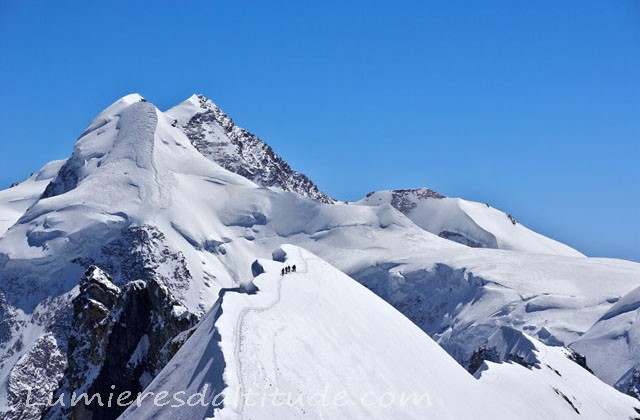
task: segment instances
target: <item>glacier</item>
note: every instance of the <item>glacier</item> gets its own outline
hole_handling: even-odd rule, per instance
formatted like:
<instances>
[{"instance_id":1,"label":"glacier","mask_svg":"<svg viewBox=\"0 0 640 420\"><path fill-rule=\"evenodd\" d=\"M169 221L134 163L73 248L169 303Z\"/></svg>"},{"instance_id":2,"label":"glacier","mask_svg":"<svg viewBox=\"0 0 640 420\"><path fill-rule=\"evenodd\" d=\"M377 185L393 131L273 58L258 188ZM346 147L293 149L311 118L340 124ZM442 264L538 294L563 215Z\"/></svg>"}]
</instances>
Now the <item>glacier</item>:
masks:
<instances>
[{"instance_id":1,"label":"glacier","mask_svg":"<svg viewBox=\"0 0 640 420\"><path fill-rule=\"evenodd\" d=\"M589 419L632 417L640 403L624 393L633 394L637 352L620 337L635 337L628 318L637 314L640 264L616 259L590 258L563 244L527 229L511 216L486 204L445 197L428 189L375 192L354 204L335 200L290 166L258 137L236 126L212 101L198 94L164 113L137 93L121 98L98 115L79 137L69 158L46 165L39 173L0 193L0 412L0 418L116 418L123 411L91 406L75 410L25 406L26 390L36 389L39 397L71 390L105 390L111 385L109 372L120 372L134 392L193 386L186 374L232 393L243 387L239 380L257 385L269 380L296 382L310 390L324 378L357 394L366 383L375 388L408 384L424 389L441 403L433 418L567 418L577 412ZM192 418L245 416L231 400L218 412L145 412L144 416ZM337 418L419 418L417 412L399 411L389 415L360 409L331 412ZM316 269L278 279L282 261L273 261L275 252ZM278 283L291 294L287 305L274 312L256 310L275 296ZM272 407L262 413L252 412L245 418L296 418L301 414ZM325 303L326 314L316 311L303 316L311 301ZM377 362L406 373L393 376L393 370L367 370ZM474 413L460 411L464 395L474 402ZM118 328L124 316L145 328ZM331 411L304 412L312 418L321 418ZM282 373L273 372L275 360L284 365ZM537 395L541 403L527 402L526 395ZM228 339L241 329L243 340ZM123 418L136 418L135 410L128 410ZM361 318L370 312L375 322ZM264 350L269 358L255 358Z\"/></svg>"}]
</instances>

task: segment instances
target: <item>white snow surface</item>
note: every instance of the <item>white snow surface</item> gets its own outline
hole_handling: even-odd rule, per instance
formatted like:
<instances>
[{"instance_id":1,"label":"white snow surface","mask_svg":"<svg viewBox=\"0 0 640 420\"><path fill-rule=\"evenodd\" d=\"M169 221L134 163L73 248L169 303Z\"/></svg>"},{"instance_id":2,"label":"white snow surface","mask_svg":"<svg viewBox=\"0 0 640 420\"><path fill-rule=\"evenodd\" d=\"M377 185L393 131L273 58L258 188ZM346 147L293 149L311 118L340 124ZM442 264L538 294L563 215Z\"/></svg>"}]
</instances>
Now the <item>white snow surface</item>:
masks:
<instances>
[{"instance_id":1,"label":"white snow surface","mask_svg":"<svg viewBox=\"0 0 640 420\"><path fill-rule=\"evenodd\" d=\"M640 370L640 286L627 294L612 307L581 337L571 344L571 348L587 356L588 364L600 378L607 383L614 385L628 372L635 368Z\"/></svg>"},{"instance_id":2,"label":"white snow surface","mask_svg":"<svg viewBox=\"0 0 640 420\"><path fill-rule=\"evenodd\" d=\"M569 359L567 350L563 348L546 346L532 337L526 337L535 347L535 353L540 362L538 367L527 368L515 363L499 363L485 362L482 372L478 373L481 385L492 392L499 404L518 413L513 419L594 419L636 419L640 408L638 401L615 390Z\"/></svg>"},{"instance_id":3,"label":"white snow surface","mask_svg":"<svg viewBox=\"0 0 640 420\"><path fill-rule=\"evenodd\" d=\"M61 162L52 164L41 176L0 193L0 218L4 219L13 200L26 200L7 219L13 226L0 236L0 289L6 302L0 300L11 326L7 331L10 337L0 351L0 390L6 390L14 366L52 322L54 312L63 310L52 304L53 297L65 302L77 294L77 286L86 261L101 257L103 246L121 237L123 230L134 226L151 225L163 233L162 244L170 251L182 255L191 277L187 284L171 284L173 267L160 265L157 271L169 279L167 286L188 311L203 315L212 308L222 289L252 284L252 262L257 259L270 259L272 251L287 242L306 248L361 283L398 309L460 362L466 363L473 352L501 327L509 327L535 337L547 345L582 344L579 351L593 357L605 342L622 342L593 328L589 336L598 340L580 340L621 299L640 286L640 264L614 259L587 258L563 245L511 223L503 212L463 200L429 198L416 204L415 213L403 214L387 202L325 204L298 194L263 187L218 165L197 151L181 129L172 125L181 115L163 113L137 95L128 95L107 108L92 122L79 139L69 160L59 170ZM255 280L262 290L254 296L228 292L223 302L244 301L224 308L219 331L225 338L225 314L243 305L258 305L275 291L263 284L278 284L269 273ZM468 247L437 236L443 226L469 235L484 232L496 238L496 249ZM331 268L325 270L345 282L313 278L313 282L336 289L312 291L326 301L330 297L348 306L352 303L341 300L341 285L354 282ZM345 286L377 312L403 325L408 324L358 285ZM200 348L190 340L190 357L199 357L208 369L216 356L202 328ZM616 311L604 329L626 329L628 312ZM247 337L247 347L266 337L257 330L257 315L248 314L247 323L255 337ZM360 348L366 343L352 343L375 359L354 360L354 369L375 364L379 350ZM441 350L412 326L408 346L423 340L425 348ZM46 185L57 173L55 194L40 199ZM297 290L296 276L305 277L300 272L284 279L285 290ZM291 329L320 325L305 317ZM593 368L610 383L608 366ZM611 363L622 362L623 351L613 353ZM6 408L6 391L0 392L0 406ZM358 334L369 325L358 319ZM428 225L430 212L436 216L434 226ZM376 380L388 379L384 370ZM212 322L210 312L202 323ZM452 359L447 361L465 373ZM299 290L301 300L310 298ZM275 318L285 315L273 310ZM307 357L301 350L295 357ZM232 390L232 379L225 379ZM287 311L298 307L293 302Z\"/></svg>"},{"instance_id":4,"label":"white snow surface","mask_svg":"<svg viewBox=\"0 0 640 420\"><path fill-rule=\"evenodd\" d=\"M477 247L491 248L567 256L585 256L573 248L530 230L505 213L486 204L431 194L425 189L411 190L383 191L374 192L358 202L358 204L369 205L394 204L417 225L430 232L443 237L449 236L454 240Z\"/></svg>"},{"instance_id":5,"label":"white snow surface","mask_svg":"<svg viewBox=\"0 0 640 420\"><path fill-rule=\"evenodd\" d=\"M56 176L59 169L67 160L56 160L48 163L36 173L25 180L10 188L0 191L0 236L2 236L25 212L31 205L37 201L50 181Z\"/></svg>"},{"instance_id":6,"label":"white snow surface","mask_svg":"<svg viewBox=\"0 0 640 420\"><path fill-rule=\"evenodd\" d=\"M227 292L169 364L146 389L151 395L147 402L129 409L120 419L155 418L194 419L363 419L567 419L576 415L575 406L583 419L628 418L636 414L632 407L640 405L637 401L612 389L566 357L565 350L549 348L535 339L530 339L541 366L528 369L516 364L485 364L480 380L476 381L422 331L393 308L349 277L316 256L298 247L284 245L276 254L283 262L259 261L264 273L255 278L256 294ZM205 401L210 402L219 394L224 407L158 407L152 403L153 396L164 391L171 396L181 391L182 400L208 389ZM410 395L423 396L419 404L399 402ZM297 272L281 275L281 267L297 265Z\"/></svg>"}]
</instances>

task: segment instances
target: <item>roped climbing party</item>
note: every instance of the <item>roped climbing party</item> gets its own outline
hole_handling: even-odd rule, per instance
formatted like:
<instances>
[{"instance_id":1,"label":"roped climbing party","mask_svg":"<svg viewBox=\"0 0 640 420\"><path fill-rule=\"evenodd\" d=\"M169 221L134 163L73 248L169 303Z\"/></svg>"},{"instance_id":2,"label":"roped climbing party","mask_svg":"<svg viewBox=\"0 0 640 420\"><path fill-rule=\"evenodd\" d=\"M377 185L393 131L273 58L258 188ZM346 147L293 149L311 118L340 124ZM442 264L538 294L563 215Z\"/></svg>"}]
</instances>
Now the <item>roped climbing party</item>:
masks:
<instances>
[{"instance_id":1,"label":"roped climbing party","mask_svg":"<svg viewBox=\"0 0 640 420\"><path fill-rule=\"evenodd\" d=\"M287 266L283 268L282 267L281 274L282 276L291 272L296 272L296 266L295 264L291 266Z\"/></svg>"}]
</instances>

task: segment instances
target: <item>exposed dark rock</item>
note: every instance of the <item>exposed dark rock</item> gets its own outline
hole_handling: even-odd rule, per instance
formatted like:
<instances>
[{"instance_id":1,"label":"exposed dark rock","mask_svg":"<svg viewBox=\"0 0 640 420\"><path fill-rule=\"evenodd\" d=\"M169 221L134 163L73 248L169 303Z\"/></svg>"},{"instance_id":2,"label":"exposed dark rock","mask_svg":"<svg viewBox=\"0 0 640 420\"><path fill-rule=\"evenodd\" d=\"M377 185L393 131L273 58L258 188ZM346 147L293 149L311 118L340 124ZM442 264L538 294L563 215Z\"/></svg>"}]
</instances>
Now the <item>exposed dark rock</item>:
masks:
<instances>
[{"instance_id":1,"label":"exposed dark rock","mask_svg":"<svg viewBox=\"0 0 640 420\"><path fill-rule=\"evenodd\" d=\"M74 189L77 185L79 180L79 159L73 154L60 169L57 175L47 186L41 197L43 198L47 198L59 195Z\"/></svg>"},{"instance_id":2,"label":"exposed dark rock","mask_svg":"<svg viewBox=\"0 0 640 420\"><path fill-rule=\"evenodd\" d=\"M391 205L401 212L405 214L407 213L416 207L416 202L430 198L438 199L447 198L443 195L428 188L420 188L418 189L401 189L392 191L392 196Z\"/></svg>"},{"instance_id":3,"label":"exposed dark rock","mask_svg":"<svg viewBox=\"0 0 640 420\"><path fill-rule=\"evenodd\" d=\"M153 278L168 287L171 292L179 296L187 287L192 278L187 266L186 260L182 252L171 250L166 244L164 235L156 226L146 225L129 227L123 230L117 239L102 247L102 256L96 260L81 260L73 261L83 265L98 265L113 275L114 282L120 285L139 279Z\"/></svg>"},{"instance_id":4,"label":"exposed dark rock","mask_svg":"<svg viewBox=\"0 0 640 420\"><path fill-rule=\"evenodd\" d=\"M467 370L472 374L475 374L485 361L490 361L496 363L500 363L500 358L496 349L494 348L489 348L482 346L475 351L473 353L468 364Z\"/></svg>"},{"instance_id":5,"label":"exposed dark rock","mask_svg":"<svg viewBox=\"0 0 640 420\"><path fill-rule=\"evenodd\" d=\"M479 242L469 238L466 236L459 233L445 230L440 232L438 236L470 247L478 248L482 248L485 246Z\"/></svg>"},{"instance_id":6,"label":"exposed dark rock","mask_svg":"<svg viewBox=\"0 0 640 420\"><path fill-rule=\"evenodd\" d=\"M317 186L305 175L292 169L289 164L274 152L272 148L253 134L235 125L232 119L225 114L214 104L202 95L198 95L201 111L193 116L182 128L192 143L203 155L219 164L228 170L238 174L264 187L272 187L297 193L324 203L334 203L333 199L319 190ZM224 130L225 137L218 137L216 133L218 125Z\"/></svg>"},{"instance_id":7,"label":"exposed dark rock","mask_svg":"<svg viewBox=\"0 0 640 420\"><path fill-rule=\"evenodd\" d=\"M557 388L553 387L552 388L556 394L562 397L578 415L580 412L574 404L569 397L568 397L562 392Z\"/></svg>"},{"instance_id":8,"label":"exposed dark rock","mask_svg":"<svg viewBox=\"0 0 640 420\"><path fill-rule=\"evenodd\" d=\"M618 390L639 400L640 400L640 367L636 366L623 375L614 386Z\"/></svg>"},{"instance_id":9,"label":"exposed dark rock","mask_svg":"<svg viewBox=\"0 0 640 420\"><path fill-rule=\"evenodd\" d=\"M188 336L187 332L197 323L197 317L186 310L163 284L153 278L132 281L120 287L116 286L102 270L94 266L87 270L81 282L80 293L73 302L73 325L68 344L68 366L56 397L63 395L68 405L70 395L74 390L78 393L86 392L90 396L98 393L104 406L100 406L98 397L89 404L80 404L73 407L56 406L46 413L46 418L72 417L76 419L104 420L116 418L127 408L114 404L110 407L106 406L106 401L110 394L117 395L127 391L134 395L143 390L174 355Z\"/></svg>"},{"instance_id":10,"label":"exposed dark rock","mask_svg":"<svg viewBox=\"0 0 640 420\"><path fill-rule=\"evenodd\" d=\"M522 332L506 326L496 331L487 339L487 343L475 350L467 364L469 373L476 374L484 361L490 361L496 363L513 362L521 365L527 368L540 368L540 362L535 353L536 349L532 342L527 339Z\"/></svg>"},{"instance_id":11,"label":"exposed dark rock","mask_svg":"<svg viewBox=\"0 0 640 420\"><path fill-rule=\"evenodd\" d=\"M589 372L593 374L593 371L588 367L586 356L583 355L571 349L567 349L569 350L569 354L567 356L568 358L576 363L582 367Z\"/></svg>"},{"instance_id":12,"label":"exposed dark rock","mask_svg":"<svg viewBox=\"0 0 640 420\"><path fill-rule=\"evenodd\" d=\"M66 333L69 329L70 311L70 301L67 295L48 298L34 310L31 320L34 324L43 326L43 332L12 367L7 377L7 404L10 408L0 414L1 420L28 419L39 419L45 407L34 403L47 401L50 394L56 390L66 368ZM9 334L14 336L12 345L5 349L0 364L4 367L5 361L17 353L24 351L24 340L21 329L25 326L24 321L17 321L13 308L8 305L4 308L8 316L1 322L9 327Z\"/></svg>"},{"instance_id":13,"label":"exposed dark rock","mask_svg":"<svg viewBox=\"0 0 640 420\"><path fill-rule=\"evenodd\" d=\"M66 358L61 352L52 333L47 332L38 338L35 344L30 347L28 352L18 361L11 371L7 383L8 404L13 409L5 414L7 419L36 419L40 417L44 407L33 403L41 403L47 401L51 391L55 390L55 385L61 378L66 365Z\"/></svg>"}]
</instances>

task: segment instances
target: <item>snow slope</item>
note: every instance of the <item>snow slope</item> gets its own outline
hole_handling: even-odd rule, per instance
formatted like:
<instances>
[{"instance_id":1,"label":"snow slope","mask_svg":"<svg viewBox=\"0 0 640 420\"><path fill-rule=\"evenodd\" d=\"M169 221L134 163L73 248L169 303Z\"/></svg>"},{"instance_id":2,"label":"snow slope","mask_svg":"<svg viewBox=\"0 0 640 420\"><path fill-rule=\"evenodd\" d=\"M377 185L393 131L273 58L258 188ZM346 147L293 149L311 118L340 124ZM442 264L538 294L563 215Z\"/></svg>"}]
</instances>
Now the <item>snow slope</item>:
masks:
<instances>
[{"instance_id":1,"label":"snow slope","mask_svg":"<svg viewBox=\"0 0 640 420\"><path fill-rule=\"evenodd\" d=\"M584 256L581 253L561 243L532 231L516 221L512 216L488 205L456 198L447 198L427 188L413 190L381 191L370 193L357 204L370 205L390 204L406 215L419 226L439 236L473 247L491 248L567 256Z\"/></svg>"},{"instance_id":2,"label":"snow slope","mask_svg":"<svg viewBox=\"0 0 640 420\"><path fill-rule=\"evenodd\" d=\"M47 163L42 169L25 180L5 190L0 191L0 236L9 229L40 196L48 184L56 175L59 169L65 163L64 159Z\"/></svg>"},{"instance_id":3,"label":"snow slope","mask_svg":"<svg viewBox=\"0 0 640 420\"><path fill-rule=\"evenodd\" d=\"M261 261L253 265L259 274L255 279L257 293L249 294L227 291L176 356L146 389L151 398L130 408L120 419L153 418L200 419L215 417L221 419L421 419L571 419L578 408L582 419L629 418L637 414L632 407L640 404L604 384L566 357L562 350L548 348L538 341L531 340L539 366L528 369L519 365L486 363L477 382L426 335L397 311L338 270L302 248L284 245L273 256L283 262ZM181 392L181 400L207 389L205 402L216 401L217 407L189 406L173 400L166 406L160 407L152 403L153 396L163 391L171 395ZM296 264L297 273L280 275L281 267ZM423 396L419 403L405 403L409 395Z\"/></svg>"},{"instance_id":4,"label":"snow slope","mask_svg":"<svg viewBox=\"0 0 640 420\"><path fill-rule=\"evenodd\" d=\"M204 383L220 392L224 386L224 407L217 411L202 407L183 407L167 410L150 404L132 408L120 418L157 418L163 416L180 419L196 419L214 416L221 419L279 419L310 418L356 419L423 418L426 412L433 419L486 419L505 418L514 415L489 402L478 383L419 329L391 307L339 271L299 248L284 246L281 255L288 264L297 264L298 272L280 276L280 269L286 264L260 260L260 265L266 272L255 279L257 294L225 293L220 304L203 321L196 332L147 390L152 392L188 390L188 394L199 391ZM419 405L398 405L382 408L378 404L366 405L381 397L383 393L427 395ZM300 404L286 404L286 395L274 404L270 396L266 404L254 404L250 391L261 397L276 392L291 396L291 401L303 396ZM328 406L313 406L306 398L326 391ZM343 393L347 405L333 406L331 402L337 393ZM221 356L224 360L224 373L219 371Z\"/></svg>"},{"instance_id":5,"label":"snow slope","mask_svg":"<svg viewBox=\"0 0 640 420\"><path fill-rule=\"evenodd\" d=\"M94 119L76 143L72 154L43 193L36 198L0 240L0 408L8 418L20 418L24 387L37 385L44 392L55 389L66 367L67 343L72 299L78 295L78 284L87 267L95 264L108 274L119 287L141 279L153 279L188 311L200 317L213 306L221 290L252 285L252 262L257 258L270 258L272 250L287 242L303 246L351 276L403 313L466 368L476 350L504 326L534 336L547 345L568 345L590 329L620 299L640 285L640 264L610 259L598 259L544 253L468 247L436 235L418 226L391 202L379 205L323 202L310 190L305 194L269 183L269 177L249 178L222 166L213 155L204 155L175 120L189 117L200 104L191 98L184 114L165 114L136 94L118 100ZM267 176L277 161L268 161L258 172ZM44 355L55 355L58 364L49 364Z\"/></svg>"},{"instance_id":6,"label":"snow slope","mask_svg":"<svg viewBox=\"0 0 640 420\"><path fill-rule=\"evenodd\" d=\"M480 377L480 385L494 393L505 407L519 413L515 418L526 418L522 413L535 413L531 419L636 419L640 417L640 404L634 399L617 391L595 377L586 370L568 358L569 354L567 349L547 346L531 337L525 338L533 345L535 354L538 359L537 367L527 368L515 363L506 363L498 364L487 361L476 375Z\"/></svg>"},{"instance_id":7,"label":"snow slope","mask_svg":"<svg viewBox=\"0 0 640 420\"><path fill-rule=\"evenodd\" d=\"M623 392L632 391L629 387L637 387L640 382L636 377L635 383L627 383L636 372L640 371L640 288L636 288L618 301L583 335L571 344L571 348L587 356L590 366L601 379L607 383L618 386Z\"/></svg>"}]
</instances>

